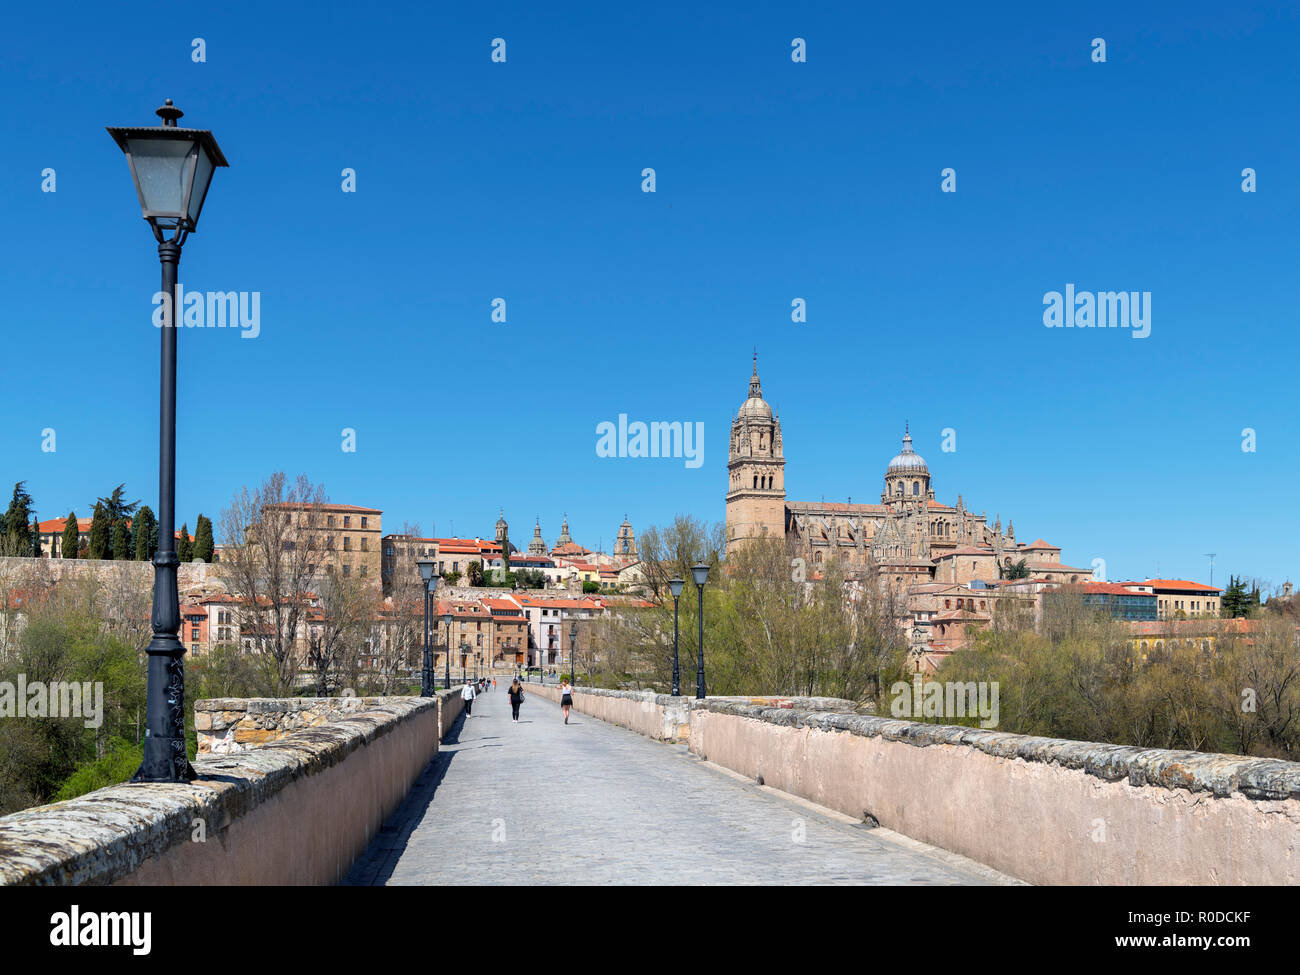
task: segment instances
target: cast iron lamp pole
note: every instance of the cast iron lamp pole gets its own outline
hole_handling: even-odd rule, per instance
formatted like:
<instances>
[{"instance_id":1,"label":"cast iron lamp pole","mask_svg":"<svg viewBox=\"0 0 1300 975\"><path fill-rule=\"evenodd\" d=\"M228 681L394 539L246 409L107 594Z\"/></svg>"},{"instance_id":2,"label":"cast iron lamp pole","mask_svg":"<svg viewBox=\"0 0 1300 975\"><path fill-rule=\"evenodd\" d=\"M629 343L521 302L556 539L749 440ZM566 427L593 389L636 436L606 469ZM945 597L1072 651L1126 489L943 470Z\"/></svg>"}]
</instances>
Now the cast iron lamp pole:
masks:
<instances>
[{"instance_id":1,"label":"cast iron lamp pole","mask_svg":"<svg viewBox=\"0 0 1300 975\"><path fill-rule=\"evenodd\" d=\"M698 595L699 633L696 699L703 700L706 696L706 690L704 664L704 611L703 596L704 588L711 566L702 562L692 566L692 574L697 587Z\"/></svg>"},{"instance_id":2,"label":"cast iron lamp pole","mask_svg":"<svg viewBox=\"0 0 1300 975\"><path fill-rule=\"evenodd\" d=\"M467 661L469 646L466 640L462 638L459 648L461 653L462 675L462 683L468 683Z\"/></svg>"},{"instance_id":3,"label":"cast iron lamp pole","mask_svg":"<svg viewBox=\"0 0 1300 975\"><path fill-rule=\"evenodd\" d=\"M680 696L678 642L679 635L678 622L678 601L686 582L680 578L675 577L669 580L669 584L674 600L674 641L672 671L672 697Z\"/></svg>"},{"instance_id":4,"label":"cast iron lamp pole","mask_svg":"<svg viewBox=\"0 0 1300 975\"><path fill-rule=\"evenodd\" d=\"M436 590L438 576L435 570L435 563L431 561L418 561L417 565L424 585L424 635L421 680L421 697L432 697L434 692L434 680L432 662L430 615L430 593Z\"/></svg>"},{"instance_id":5,"label":"cast iron lamp pole","mask_svg":"<svg viewBox=\"0 0 1300 975\"><path fill-rule=\"evenodd\" d=\"M184 646L178 638L180 625L175 528L175 470L177 334L177 273L181 250L189 233L195 230L214 170L229 165L210 131L177 128L177 120L184 114L168 100L155 112L162 121L158 127L109 127L107 131L127 157L144 219L149 223L157 242L161 269L161 356L159 462L159 546L153 558L155 572L151 616L152 638L148 645L146 722L142 764L132 778L133 782L187 782L196 776L187 759L184 718Z\"/></svg>"},{"instance_id":6,"label":"cast iron lamp pole","mask_svg":"<svg viewBox=\"0 0 1300 975\"><path fill-rule=\"evenodd\" d=\"M447 635L445 657L445 675L444 688L449 690L451 686L450 669L451 631L453 616L449 611L443 615L443 621L446 627Z\"/></svg>"}]
</instances>

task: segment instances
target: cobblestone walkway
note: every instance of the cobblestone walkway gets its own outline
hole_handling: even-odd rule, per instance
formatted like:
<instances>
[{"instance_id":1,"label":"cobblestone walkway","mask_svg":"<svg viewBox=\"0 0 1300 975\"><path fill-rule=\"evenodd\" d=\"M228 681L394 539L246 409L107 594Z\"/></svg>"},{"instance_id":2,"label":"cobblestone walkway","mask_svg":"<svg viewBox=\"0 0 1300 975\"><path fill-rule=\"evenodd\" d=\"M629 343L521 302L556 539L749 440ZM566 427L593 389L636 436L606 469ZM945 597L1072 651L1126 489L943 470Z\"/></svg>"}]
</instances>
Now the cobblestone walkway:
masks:
<instances>
[{"instance_id":1,"label":"cobblestone walkway","mask_svg":"<svg viewBox=\"0 0 1300 975\"><path fill-rule=\"evenodd\" d=\"M403 804L353 866L345 883L361 885L510 884L994 884L1012 881L984 866L882 830L873 830L719 770L679 747L656 742L575 711L565 727L558 706L537 696L526 697L519 724L512 723L505 686L476 700L473 716L461 719Z\"/></svg>"}]
</instances>

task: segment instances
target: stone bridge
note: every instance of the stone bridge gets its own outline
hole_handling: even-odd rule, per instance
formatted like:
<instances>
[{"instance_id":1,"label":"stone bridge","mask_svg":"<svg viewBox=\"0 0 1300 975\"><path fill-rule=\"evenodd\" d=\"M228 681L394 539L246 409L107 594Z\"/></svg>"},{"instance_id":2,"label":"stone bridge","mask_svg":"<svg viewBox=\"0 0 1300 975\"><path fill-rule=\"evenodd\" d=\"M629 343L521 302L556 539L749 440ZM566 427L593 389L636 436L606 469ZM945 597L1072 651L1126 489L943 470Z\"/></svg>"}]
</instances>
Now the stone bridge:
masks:
<instances>
[{"instance_id":1,"label":"stone bridge","mask_svg":"<svg viewBox=\"0 0 1300 975\"><path fill-rule=\"evenodd\" d=\"M200 751L193 785L123 785L0 818L0 884L1008 884L1294 884L1300 881L1300 764L1056 740L879 718L854 712L850 702L807 698L711 698L705 702L644 693L579 689L568 725L559 714L557 688L530 683L519 723L512 722L504 685L480 697L466 717L457 688L430 699L404 698L207 701L195 705Z\"/></svg>"}]
</instances>

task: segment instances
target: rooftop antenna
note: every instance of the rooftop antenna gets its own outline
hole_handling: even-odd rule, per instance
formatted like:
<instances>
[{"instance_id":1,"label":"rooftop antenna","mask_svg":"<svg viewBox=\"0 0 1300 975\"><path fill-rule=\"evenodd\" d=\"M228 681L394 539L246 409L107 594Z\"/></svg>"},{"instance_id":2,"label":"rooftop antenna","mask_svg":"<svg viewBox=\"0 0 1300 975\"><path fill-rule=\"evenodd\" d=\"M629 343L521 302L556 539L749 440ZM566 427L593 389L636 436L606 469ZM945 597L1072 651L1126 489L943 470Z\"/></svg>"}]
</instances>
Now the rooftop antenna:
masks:
<instances>
[{"instance_id":1,"label":"rooftop antenna","mask_svg":"<svg viewBox=\"0 0 1300 975\"><path fill-rule=\"evenodd\" d=\"M1216 553L1204 553L1210 560L1210 585L1213 586L1213 574L1214 560L1216 556Z\"/></svg>"}]
</instances>

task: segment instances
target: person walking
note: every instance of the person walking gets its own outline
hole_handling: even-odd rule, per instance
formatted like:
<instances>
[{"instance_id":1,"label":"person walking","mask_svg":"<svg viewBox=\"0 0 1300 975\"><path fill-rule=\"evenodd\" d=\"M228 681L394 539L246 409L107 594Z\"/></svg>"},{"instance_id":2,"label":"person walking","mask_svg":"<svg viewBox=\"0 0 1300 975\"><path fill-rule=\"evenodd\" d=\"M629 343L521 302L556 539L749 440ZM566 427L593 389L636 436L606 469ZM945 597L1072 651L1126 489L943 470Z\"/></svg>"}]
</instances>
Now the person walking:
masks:
<instances>
[{"instance_id":1,"label":"person walking","mask_svg":"<svg viewBox=\"0 0 1300 975\"><path fill-rule=\"evenodd\" d=\"M512 710L512 719L514 723L518 723L520 707L524 696L523 688L518 679L516 678L509 689L509 699Z\"/></svg>"},{"instance_id":2,"label":"person walking","mask_svg":"<svg viewBox=\"0 0 1300 975\"><path fill-rule=\"evenodd\" d=\"M497 681L494 676L491 681L491 689L494 693L497 686Z\"/></svg>"},{"instance_id":3,"label":"person walking","mask_svg":"<svg viewBox=\"0 0 1300 975\"><path fill-rule=\"evenodd\" d=\"M465 710L467 716L472 715L472 707L476 694L473 684L466 682L462 690L462 698Z\"/></svg>"},{"instance_id":4,"label":"person walking","mask_svg":"<svg viewBox=\"0 0 1300 975\"><path fill-rule=\"evenodd\" d=\"M564 717L564 723L568 725L570 710L573 704L572 693L572 689L567 679L563 679L560 687L561 701L561 707Z\"/></svg>"}]
</instances>

